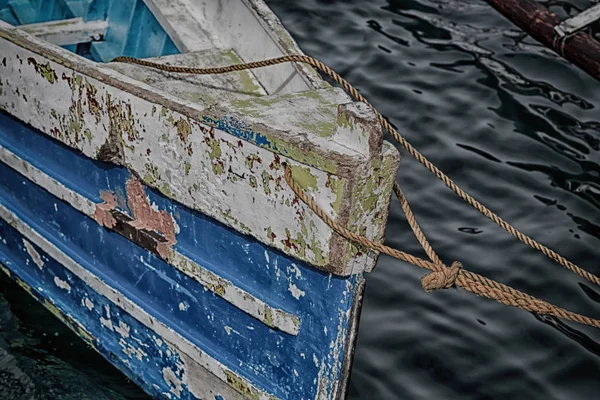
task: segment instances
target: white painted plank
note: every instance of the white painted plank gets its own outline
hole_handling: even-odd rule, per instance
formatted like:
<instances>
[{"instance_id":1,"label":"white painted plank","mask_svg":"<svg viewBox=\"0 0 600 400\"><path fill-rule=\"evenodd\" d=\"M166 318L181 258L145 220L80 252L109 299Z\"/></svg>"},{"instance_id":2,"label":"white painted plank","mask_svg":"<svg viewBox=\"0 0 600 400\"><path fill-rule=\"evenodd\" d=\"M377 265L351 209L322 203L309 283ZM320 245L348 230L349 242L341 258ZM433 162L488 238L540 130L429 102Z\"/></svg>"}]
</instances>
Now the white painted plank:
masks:
<instances>
[{"instance_id":1,"label":"white painted plank","mask_svg":"<svg viewBox=\"0 0 600 400\"><path fill-rule=\"evenodd\" d=\"M198 20L193 17L185 3L179 0L144 0L144 2L156 18L159 23L167 33L171 39L182 53L209 49L215 47L211 38L205 29L207 28L201 25Z\"/></svg>"},{"instance_id":2,"label":"white painted plank","mask_svg":"<svg viewBox=\"0 0 600 400\"><path fill-rule=\"evenodd\" d=\"M43 40L47 41L54 44L62 46L90 42L94 40L100 40L105 35L108 25L107 21L90 21L86 22L81 18L70 19L32 24L22 25L18 27L28 33L36 36Z\"/></svg>"},{"instance_id":3,"label":"white painted plank","mask_svg":"<svg viewBox=\"0 0 600 400\"><path fill-rule=\"evenodd\" d=\"M596 21L600 20L600 3L599 3L564 21L554 28L557 33L562 36L568 35L576 32L582 29Z\"/></svg>"}]
</instances>

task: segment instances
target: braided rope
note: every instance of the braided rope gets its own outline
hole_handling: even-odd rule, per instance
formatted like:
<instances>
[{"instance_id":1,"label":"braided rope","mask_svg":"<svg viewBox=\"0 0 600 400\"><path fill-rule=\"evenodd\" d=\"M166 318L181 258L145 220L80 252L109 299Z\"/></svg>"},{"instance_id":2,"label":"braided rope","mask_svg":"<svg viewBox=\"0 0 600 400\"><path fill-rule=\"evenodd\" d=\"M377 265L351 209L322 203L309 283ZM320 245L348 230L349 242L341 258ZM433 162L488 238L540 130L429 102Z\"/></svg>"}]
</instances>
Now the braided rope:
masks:
<instances>
[{"instance_id":1,"label":"braided rope","mask_svg":"<svg viewBox=\"0 0 600 400\"><path fill-rule=\"evenodd\" d=\"M492 299L504 304L540 314L544 314L600 328L600 321L561 308L514 289L508 286L463 269L462 264L454 262L451 267L446 267L433 249L421 229L398 183L393 188L413 232L428 256L432 261L428 261L389 247L352 232L337 223L314 202L293 179L291 169L286 166L285 180L299 198L333 230L348 240L359 243L374 250L433 272L422 279L422 285L426 291L448 288L455 285L475 294ZM334 80L356 100L365 103L372 109L383 128L415 158L461 198L506 231L524 243L537 250L571 271L593 283L600 285L600 278L581 268L547 247L519 231L462 189L451 179L412 146L384 117L377 109L348 82L327 65L312 57L301 55L288 55L280 57L252 62L212 68L197 68L166 65L130 57L117 57L112 61L135 64L167 72L206 75L232 72L265 67L290 62L305 63L314 67Z\"/></svg>"},{"instance_id":2,"label":"braided rope","mask_svg":"<svg viewBox=\"0 0 600 400\"><path fill-rule=\"evenodd\" d=\"M319 217L336 232L345 238L398 259L433 272L422 278L423 288L427 291L449 288L455 285L475 294L492 299L504 304L540 314L550 315L582 324L600 328L600 320L595 319L563 309L510 287L482 276L478 274L464 270L461 263L455 261L450 268L440 263L431 262L371 240L363 236L353 233L333 220L329 215L316 204L315 200L300 187L293 178L291 169L286 165L285 178L287 183L298 197Z\"/></svg>"}]
</instances>

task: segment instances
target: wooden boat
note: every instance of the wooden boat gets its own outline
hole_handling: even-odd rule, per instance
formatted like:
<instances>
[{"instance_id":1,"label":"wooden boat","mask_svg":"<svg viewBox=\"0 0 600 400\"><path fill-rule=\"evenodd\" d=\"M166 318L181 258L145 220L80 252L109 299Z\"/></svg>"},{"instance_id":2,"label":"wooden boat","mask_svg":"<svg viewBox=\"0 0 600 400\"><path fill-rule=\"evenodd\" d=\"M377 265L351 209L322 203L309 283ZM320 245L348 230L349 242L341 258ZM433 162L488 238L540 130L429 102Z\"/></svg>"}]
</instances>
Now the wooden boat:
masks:
<instances>
[{"instance_id":1,"label":"wooden boat","mask_svg":"<svg viewBox=\"0 0 600 400\"><path fill-rule=\"evenodd\" d=\"M391 190L399 158L396 149L382 139L382 131L371 110L330 85L308 66L292 64L212 76L177 75L110 60L123 55L190 67L214 67L302 52L262 0L0 0L0 268L153 397L175 399L329 399L345 397L365 282L363 275L375 266L377 255L341 238L298 199L284 181L284 162L293 170L295 180L339 223L372 239L383 241Z\"/></svg>"},{"instance_id":2,"label":"wooden boat","mask_svg":"<svg viewBox=\"0 0 600 400\"><path fill-rule=\"evenodd\" d=\"M543 4L532 0L487 0L488 3L525 32L544 45L579 67L593 77L600 80L600 42L597 35L592 34L593 27L600 21L600 4L596 4L563 20Z\"/></svg>"}]
</instances>

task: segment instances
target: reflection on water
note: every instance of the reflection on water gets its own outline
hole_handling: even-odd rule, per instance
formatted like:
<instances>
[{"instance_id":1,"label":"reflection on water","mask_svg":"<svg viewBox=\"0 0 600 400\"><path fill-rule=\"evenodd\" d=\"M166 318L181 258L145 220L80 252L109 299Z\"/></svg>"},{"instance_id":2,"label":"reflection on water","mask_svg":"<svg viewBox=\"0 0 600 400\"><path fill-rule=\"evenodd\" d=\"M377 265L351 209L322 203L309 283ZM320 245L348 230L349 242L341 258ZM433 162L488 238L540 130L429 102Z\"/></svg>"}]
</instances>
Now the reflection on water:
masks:
<instances>
[{"instance_id":1,"label":"reflection on water","mask_svg":"<svg viewBox=\"0 0 600 400\"><path fill-rule=\"evenodd\" d=\"M471 194L526 233L593 273L600 275L600 84L521 33L482 0L342 0L267 1L308 54L317 57L339 71L378 107L410 142ZM456 290L423 294L418 279L423 272L384 256L369 278L350 393L351 399L593 399L600 393L600 331L513 309ZM596 288L514 239L460 200L414 160L404 156L398 177L426 234L444 261L460 260L470 269L577 312L600 317L600 288ZM82 367L80 352L91 357L70 335L68 341L78 348L74 352L64 343L59 347L51 333L33 327L38 314L32 319L27 308L34 307L25 295L10 290L12 307L20 310L6 329L7 307L0 302L0 379L11 383L4 386L39 396L41 379L53 381L53 398L136 399L142 396L126 380L106 367ZM423 255L397 204L392 204L387 244ZM566 16L591 6L592 0L572 0L568 2L548 2L554 11Z\"/></svg>"}]
</instances>

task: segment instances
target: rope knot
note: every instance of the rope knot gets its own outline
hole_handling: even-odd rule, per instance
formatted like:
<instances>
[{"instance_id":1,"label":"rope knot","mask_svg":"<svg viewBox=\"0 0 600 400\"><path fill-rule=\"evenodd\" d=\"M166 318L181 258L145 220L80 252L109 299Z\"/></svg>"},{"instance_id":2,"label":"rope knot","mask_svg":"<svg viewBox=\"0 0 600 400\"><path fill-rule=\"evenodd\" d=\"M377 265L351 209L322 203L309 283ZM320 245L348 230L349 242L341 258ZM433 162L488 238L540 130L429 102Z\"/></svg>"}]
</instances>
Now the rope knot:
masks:
<instances>
[{"instance_id":1,"label":"rope knot","mask_svg":"<svg viewBox=\"0 0 600 400\"><path fill-rule=\"evenodd\" d=\"M450 288L455 286L458 275L463 268L463 264L458 261L454 261L451 267L444 267L439 271L433 272L421 278L422 286L426 292L431 292L437 290Z\"/></svg>"}]
</instances>

